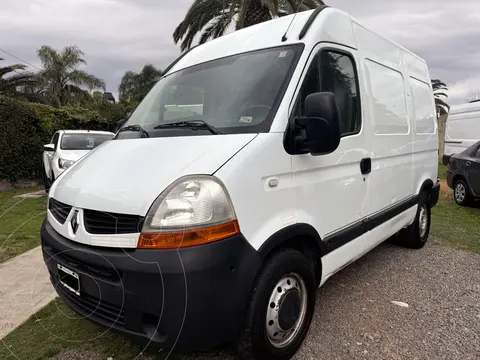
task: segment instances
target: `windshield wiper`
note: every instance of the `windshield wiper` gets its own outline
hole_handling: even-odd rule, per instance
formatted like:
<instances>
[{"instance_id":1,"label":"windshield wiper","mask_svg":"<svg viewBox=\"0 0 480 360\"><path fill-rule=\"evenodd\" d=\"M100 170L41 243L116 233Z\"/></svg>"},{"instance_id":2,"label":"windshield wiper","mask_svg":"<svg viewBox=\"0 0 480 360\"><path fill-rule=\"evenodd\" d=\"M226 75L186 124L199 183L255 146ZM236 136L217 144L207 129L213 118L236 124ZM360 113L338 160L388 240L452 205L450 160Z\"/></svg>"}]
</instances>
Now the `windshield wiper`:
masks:
<instances>
[{"instance_id":1,"label":"windshield wiper","mask_svg":"<svg viewBox=\"0 0 480 360\"><path fill-rule=\"evenodd\" d=\"M187 121L182 121L163 124L155 126L154 129L171 128L179 128L184 127L194 129L204 129L208 130L213 134L217 135L222 133L219 130L213 126L202 120L191 120Z\"/></svg>"},{"instance_id":2,"label":"windshield wiper","mask_svg":"<svg viewBox=\"0 0 480 360\"><path fill-rule=\"evenodd\" d=\"M129 125L124 127L123 127L118 130L118 133L125 131L133 131L140 132L142 137L150 137L148 132L140 125Z\"/></svg>"}]
</instances>

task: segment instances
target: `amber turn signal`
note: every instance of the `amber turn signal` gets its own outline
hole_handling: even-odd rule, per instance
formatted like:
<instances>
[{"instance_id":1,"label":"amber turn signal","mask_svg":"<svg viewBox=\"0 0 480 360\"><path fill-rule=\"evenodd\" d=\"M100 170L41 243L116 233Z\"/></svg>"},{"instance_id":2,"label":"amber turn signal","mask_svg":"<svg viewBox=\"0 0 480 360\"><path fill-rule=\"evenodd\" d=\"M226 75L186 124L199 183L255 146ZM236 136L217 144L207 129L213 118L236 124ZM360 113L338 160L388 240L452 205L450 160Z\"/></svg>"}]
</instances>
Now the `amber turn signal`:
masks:
<instances>
[{"instance_id":1,"label":"amber turn signal","mask_svg":"<svg viewBox=\"0 0 480 360\"><path fill-rule=\"evenodd\" d=\"M239 225L236 219L227 223L204 228L164 233L141 233L138 244L138 248L149 249L169 249L182 248L206 244L224 239L240 233Z\"/></svg>"}]
</instances>

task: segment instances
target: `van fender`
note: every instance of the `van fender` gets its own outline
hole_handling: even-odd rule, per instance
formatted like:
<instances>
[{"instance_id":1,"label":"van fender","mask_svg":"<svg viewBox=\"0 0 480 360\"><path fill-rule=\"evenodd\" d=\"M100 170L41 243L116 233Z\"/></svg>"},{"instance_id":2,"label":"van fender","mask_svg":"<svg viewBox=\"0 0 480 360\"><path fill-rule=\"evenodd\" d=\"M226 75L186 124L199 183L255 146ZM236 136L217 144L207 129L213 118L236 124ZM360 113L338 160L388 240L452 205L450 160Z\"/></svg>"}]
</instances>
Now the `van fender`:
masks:
<instances>
[{"instance_id":1,"label":"van fender","mask_svg":"<svg viewBox=\"0 0 480 360\"><path fill-rule=\"evenodd\" d=\"M304 223L299 223L291 225L279 230L275 233L270 236L262 245L258 250L258 252L262 258L262 259L268 256L272 251L281 247L287 242L293 239L308 238L315 241L316 245L317 245L321 255L325 255L328 251L325 244L316 230L312 225Z\"/></svg>"},{"instance_id":2,"label":"van fender","mask_svg":"<svg viewBox=\"0 0 480 360\"><path fill-rule=\"evenodd\" d=\"M425 178L419 183L421 184L417 189L416 195L420 195L422 192L431 190L432 189L434 185L433 181L429 178Z\"/></svg>"},{"instance_id":3,"label":"van fender","mask_svg":"<svg viewBox=\"0 0 480 360\"><path fill-rule=\"evenodd\" d=\"M296 223L279 230L267 239L258 250L262 261L265 261L269 255L282 248L289 248L297 250L301 252L312 260L312 264L314 268L316 281L318 286L320 285L322 273L322 262L321 258L329 252L325 244L316 230L312 225L304 223Z\"/></svg>"},{"instance_id":4,"label":"van fender","mask_svg":"<svg viewBox=\"0 0 480 360\"><path fill-rule=\"evenodd\" d=\"M431 178L427 178L425 179L424 179L420 186L416 196L417 201L418 203L418 198L422 192L427 192L429 195L429 202L430 208L433 208L437 203L439 199L440 185L438 181L435 185Z\"/></svg>"}]
</instances>

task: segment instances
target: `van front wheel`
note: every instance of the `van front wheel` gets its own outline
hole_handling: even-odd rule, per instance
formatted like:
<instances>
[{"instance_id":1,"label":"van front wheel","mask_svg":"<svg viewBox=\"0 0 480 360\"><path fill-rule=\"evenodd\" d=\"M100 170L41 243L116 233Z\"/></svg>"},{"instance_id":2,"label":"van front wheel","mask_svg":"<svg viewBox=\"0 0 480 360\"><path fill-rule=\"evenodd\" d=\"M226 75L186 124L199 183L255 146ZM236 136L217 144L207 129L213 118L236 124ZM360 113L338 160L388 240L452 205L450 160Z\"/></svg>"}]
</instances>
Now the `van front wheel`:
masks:
<instances>
[{"instance_id":1,"label":"van front wheel","mask_svg":"<svg viewBox=\"0 0 480 360\"><path fill-rule=\"evenodd\" d=\"M286 360L291 358L300 347L309 329L314 311L316 294L316 285L313 264L300 252L290 249L284 249L271 256L257 278L252 293L239 345L240 354L246 359L277 360Z\"/></svg>"}]
</instances>

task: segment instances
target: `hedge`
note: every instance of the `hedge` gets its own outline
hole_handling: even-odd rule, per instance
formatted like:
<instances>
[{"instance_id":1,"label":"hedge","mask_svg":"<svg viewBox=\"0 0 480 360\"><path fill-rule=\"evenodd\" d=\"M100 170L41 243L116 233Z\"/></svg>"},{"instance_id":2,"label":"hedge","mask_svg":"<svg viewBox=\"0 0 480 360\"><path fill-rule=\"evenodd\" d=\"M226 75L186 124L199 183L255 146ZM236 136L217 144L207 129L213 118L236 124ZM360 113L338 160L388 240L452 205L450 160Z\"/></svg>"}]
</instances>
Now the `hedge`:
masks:
<instances>
[{"instance_id":1,"label":"hedge","mask_svg":"<svg viewBox=\"0 0 480 360\"><path fill-rule=\"evenodd\" d=\"M118 120L125 116L125 109L121 104L103 103L92 104L90 108L72 106L55 108L46 105L23 102L0 96L0 180L7 180L13 183L19 180L27 180L40 179L43 175L43 166L42 161L43 145L48 143L54 132L61 129L113 130Z\"/></svg>"},{"instance_id":2,"label":"hedge","mask_svg":"<svg viewBox=\"0 0 480 360\"><path fill-rule=\"evenodd\" d=\"M40 104L29 103L24 105L33 110L37 117L42 123L46 130L51 134L60 129L79 129L102 130L111 130L112 126L112 122L110 122L97 111L81 107L77 107L71 106L56 108Z\"/></svg>"},{"instance_id":3,"label":"hedge","mask_svg":"<svg viewBox=\"0 0 480 360\"><path fill-rule=\"evenodd\" d=\"M49 133L32 109L18 101L6 98L0 98L0 179L4 179L8 180L12 183L22 179L33 179L38 178L40 174L42 155L42 146L48 139Z\"/></svg>"}]
</instances>

